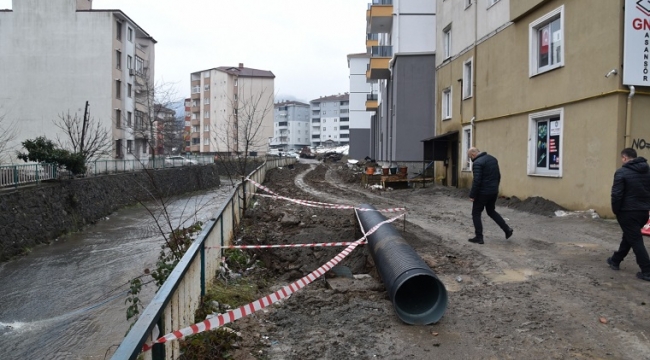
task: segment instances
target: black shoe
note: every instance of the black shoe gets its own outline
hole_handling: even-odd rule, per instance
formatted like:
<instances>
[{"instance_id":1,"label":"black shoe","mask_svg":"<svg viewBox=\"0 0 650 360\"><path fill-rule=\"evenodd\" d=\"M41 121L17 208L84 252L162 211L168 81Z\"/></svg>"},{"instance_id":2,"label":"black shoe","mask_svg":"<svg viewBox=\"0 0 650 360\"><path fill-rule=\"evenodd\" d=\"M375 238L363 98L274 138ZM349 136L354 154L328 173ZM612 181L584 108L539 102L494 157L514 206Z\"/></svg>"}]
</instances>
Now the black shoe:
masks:
<instances>
[{"instance_id":1,"label":"black shoe","mask_svg":"<svg viewBox=\"0 0 650 360\"><path fill-rule=\"evenodd\" d=\"M636 275L637 278L647 281L650 281L650 272L642 273L644 272L638 272Z\"/></svg>"},{"instance_id":2,"label":"black shoe","mask_svg":"<svg viewBox=\"0 0 650 360\"><path fill-rule=\"evenodd\" d=\"M505 232L505 238L508 239L513 235L514 230L512 228L508 228Z\"/></svg>"},{"instance_id":3,"label":"black shoe","mask_svg":"<svg viewBox=\"0 0 650 360\"><path fill-rule=\"evenodd\" d=\"M473 237L475 238L471 238L467 241L474 243L479 244L484 244L484 242L483 238Z\"/></svg>"},{"instance_id":4,"label":"black shoe","mask_svg":"<svg viewBox=\"0 0 650 360\"><path fill-rule=\"evenodd\" d=\"M607 260L606 260L609 265L610 268L614 270L620 270L619 264L615 264L610 256L609 258L608 256Z\"/></svg>"}]
</instances>

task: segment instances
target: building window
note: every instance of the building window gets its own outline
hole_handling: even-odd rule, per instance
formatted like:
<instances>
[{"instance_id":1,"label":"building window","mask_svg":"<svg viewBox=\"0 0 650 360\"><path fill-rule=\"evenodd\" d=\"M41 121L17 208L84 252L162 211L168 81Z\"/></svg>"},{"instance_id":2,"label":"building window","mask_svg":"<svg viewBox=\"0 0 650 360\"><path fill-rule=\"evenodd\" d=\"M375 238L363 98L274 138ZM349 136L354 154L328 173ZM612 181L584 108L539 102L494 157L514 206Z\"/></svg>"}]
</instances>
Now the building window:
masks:
<instances>
[{"instance_id":1,"label":"building window","mask_svg":"<svg viewBox=\"0 0 650 360\"><path fill-rule=\"evenodd\" d=\"M204 137L203 140L203 145L209 145L209 139L208 137Z\"/></svg>"},{"instance_id":2,"label":"building window","mask_svg":"<svg viewBox=\"0 0 650 360\"><path fill-rule=\"evenodd\" d=\"M544 72L563 66L564 52L564 48L562 44L564 37L563 31L564 27L563 22L564 5L549 13L533 22L529 26L529 43L530 75L531 77Z\"/></svg>"},{"instance_id":3,"label":"building window","mask_svg":"<svg viewBox=\"0 0 650 360\"><path fill-rule=\"evenodd\" d=\"M209 85L205 85L204 87L204 91L209 91L210 87Z\"/></svg>"},{"instance_id":4,"label":"building window","mask_svg":"<svg viewBox=\"0 0 650 360\"><path fill-rule=\"evenodd\" d=\"M121 41L122 25L123 24L119 21L117 21L116 24L116 39Z\"/></svg>"},{"instance_id":5,"label":"building window","mask_svg":"<svg viewBox=\"0 0 650 360\"><path fill-rule=\"evenodd\" d=\"M115 109L115 121L117 129L122 127L121 118L121 110L119 109Z\"/></svg>"},{"instance_id":6,"label":"building window","mask_svg":"<svg viewBox=\"0 0 650 360\"><path fill-rule=\"evenodd\" d=\"M200 93L200 85L197 85L192 87L192 92L193 94L198 93ZM193 106L197 106L199 105L195 102L193 102Z\"/></svg>"},{"instance_id":7,"label":"building window","mask_svg":"<svg viewBox=\"0 0 650 360\"><path fill-rule=\"evenodd\" d=\"M121 70L121 58L122 54L121 51L117 50L116 51L116 68L119 70Z\"/></svg>"},{"instance_id":8,"label":"building window","mask_svg":"<svg viewBox=\"0 0 650 360\"><path fill-rule=\"evenodd\" d=\"M116 99L121 99L121 80L116 80L115 85Z\"/></svg>"},{"instance_id":9,"label":"building window","mask_svg":"<svg viewBox=\"0 0 650 360\"><path fill-rule=\"evenodd\" d=\"M132 61L133 59L131 55L127 55L127 67L128 69L132 69L133 67L133 61Z\"/></svg>"},{"instance_id":10,"label":"building window","mask_svg":"<svg viewBox=\"0 0 650 360\"><path fill-rule=\"evenodd\" d=\"M337 129L337 127L334 127L333 130L336 131Z\"/></svg>"},{"instance_id":11,"label":"building window","mask_svg":"<svg viewBox=\"0 0 650 360\"><path fill-rule=\"evenodd\" d=\"M133 29L129 27L127 29L127 38L129 42L133 42Z\"/></svg>"},{"instance_id":12,"label":"building window","mask_svg":"<svg viewBox=\"0 0 650 360\"><path fill-rule=\"evenodd\" d=\"M472 145L472 125L468 125L463 127L462 132L462 151L461 155L463 159L461 167L462 171L472 171L472 164L471 159L467 156L467 152Z\"/></svg>"},{"instance_id":13,"label":"building window","mask_svg":"<svg viewBox=\"0 0 650 360\"><path fill-rule=\"evenodd\" d=\"M133 140L127 140L127 153L131 154L132 152L132 150Z\"/></svg>"},{"instance_id":14,"label":"building window","mask_svg":"<svg viewBox=\"0 0 650 360\"><path fill-rule=\"evenodd\" d=\"M529 122L528 175L536 175L558 177L562 177L562 164L561 157L563 124L563 109L557 109L529 115Z\"/></svg>"},{"instance_id":15,"label":"building window","mask_svg":"<svg viewBox=\"0 0 650 360\"><path fill-rule=\"evenodd\" d=\"M127 112L127 127L132 127L132 112Z\"/></svg>"},{"instance_id":16,"label":"building window","mask_svg":"<svg viewBox=\"0 0 650 360\"><path fill-rule=\"evenodd\" d=\"M465 0L465 9L469 8L472 4L474 2L471 0ZM490 1L492 0L488 0L488 2Z\"/></svg>"},{"instance_id":17,"label":"building window","mask_svg":"<svg viewBox=\"0 0 650 360\"><path fill-rule=\"evenodd\" d=\"M204 105L206 105L210 104L210 100L209 97L205 97L204 100Z\"/></svg>"},{"instance_id":18,"label":"building window","mask_svg":"<svg viewBox=\"0 0 650 360\"><path fill-rule=\"evenodd\" d=\"M200 127L198 125L194 125L193 127L192 125L192 132L197 133L195 132L199 132Z\"/></svg>"},{"instance_id":19,"label":"building window","mask_svg":"<svg viewBox=\"0 0 650 360\"><path fill-rule=\"evenodd\" d=\"M473 67L473 62L471 58L464 63L463 69L463 98L466 99L472 97Z\"/></svg>"},{"instance_id":20,"label":"building window","mask_svg":"<svg viewBox=\"0 0 650 360\"><path fill-rule=\"evenodd\" d=\"M132 84L128 84L127 87L127 95L130 99L132 96Z\"/></svg>"},{"instance_id":21,"label":"building window","mask_svg":"<svg viewBox=\"0 0 650 360\"><path fill-rule=\"evenodd\" d=\"M136 73L141 76L144 75L144 60L138 56L136 56Z\"/></svg>"},{"instance_id":22,"label":"building window","mask_svg":"<svg viewBox=\"0 0 650 360\"><path fill-rule=\"evenodd\" d=\"M140 111L136 110L135 113L135 128L141 129L143 127L144 121L144 113Z\"/></svg>"},{"instance_id":23,"label":"building window","mask_svg":"<svg viewBox=\"0 0 650 360\"><path fill-rule=\"evenodd\" d=\"M147 141L146 139L142 141L142 153L145 154L147 153L148 143L147 145Z\"/></svg>"},{"instance_id":24,"label":"building window","mask_svg":"<svg viewBox=\"0 0 650 360\"><path fill-rule=\"evenodd\" d=\"M123 157L122 140L120 139L116 140L115 141L115 148L116 158L121 158Z\"/></svg>"},{"instance_id":25,"label":"building window","mask_svg":"<svg viewBox=\"0 0 650 360\"><path fill-rule=\"evenodd\" d=\"M487 7L489 8L499 1L500 0L487 0Z\"/></svg>"},{"instance_id":26,"label":"building window","mask_svg":"<svg viewBox=\"0 0 650 360\"><path fill-rule=\"evenodd\" d=\"M443 29L443 43L444 59L447 59L451 57L451 42L452 40L451 25L450 25Z\"/></svg>"},{"instance_id":27,"label":"building window","mask_svg":"<svg viewBox=\"0 0 650 360\"><path fill-rule=\"evenodd\" d=\"M452 103L452 91L451 87L444 89L442 95L442 118L443 120L452 118L451 117Z\"/></svg>"},{"instance_id":28,"label":"building window","mask_svg":"<svg viewBox=\"0 0 650 360\"><path fill-rule=\"evenodd\" d=\"M324 127L323 126L322 131L326 131L326 127Z\"/></svg>"},{"instance_id":29,"label":"building window","mask_svg":"<svg viewBox=\"0 0 650 360\"><path fill-rule=\"evenodd\" d=\"M210 118L209 111L205 111L204 113L204 117L205 119L209 119Z\"/></svg>"}]
</instances>

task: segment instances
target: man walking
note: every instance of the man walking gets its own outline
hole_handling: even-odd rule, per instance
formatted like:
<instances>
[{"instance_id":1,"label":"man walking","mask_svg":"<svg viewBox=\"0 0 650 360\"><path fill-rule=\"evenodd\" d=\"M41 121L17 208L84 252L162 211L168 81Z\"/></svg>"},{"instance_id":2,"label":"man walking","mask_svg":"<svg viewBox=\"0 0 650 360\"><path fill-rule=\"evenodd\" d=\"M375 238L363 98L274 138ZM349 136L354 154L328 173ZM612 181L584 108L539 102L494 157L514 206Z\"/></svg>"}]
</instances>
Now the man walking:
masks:
<instances>
[{"instance_id":1,"label":"man walking","mask_svg":"<svg viewBox=\"0 0 650 360\"><path fill-rule=\"evenodd\" d=\"M619 265L632 249L636 257L636 261L642 271L635 275L642 280L650 281L650 258L645 247L641 229L648 222L650 207L650 167L645 158L639 157L633 148L625 148L621 153L622 167L615 172L611 195L611 203L612 209L623 232L622 239L618 251L614 252L613 256L606 260L611 269L620 270Z\"/></svg>"},{"instance_id":2,"label":"man walking","mask_svg":"<svg viewBox=\"0 0 650 360\"><path fill-rule=\"evenodd\" d=\"M513 230L508 226L504 220L495 210L495 205L498 195L498 191L500 180L500 173L497 159L485 152L480 152L477 148L473 147L468 150L467 155L473 160L473 181L469 197L473 203L472 210L472 217L475 229L475 237L470 239L469 242L480 244L484 244L483 231L481 216L484 209L485 209L489 217L493 219L505 233L505 238L508 239L512 236Z\"/></svg>"}]
</instances>

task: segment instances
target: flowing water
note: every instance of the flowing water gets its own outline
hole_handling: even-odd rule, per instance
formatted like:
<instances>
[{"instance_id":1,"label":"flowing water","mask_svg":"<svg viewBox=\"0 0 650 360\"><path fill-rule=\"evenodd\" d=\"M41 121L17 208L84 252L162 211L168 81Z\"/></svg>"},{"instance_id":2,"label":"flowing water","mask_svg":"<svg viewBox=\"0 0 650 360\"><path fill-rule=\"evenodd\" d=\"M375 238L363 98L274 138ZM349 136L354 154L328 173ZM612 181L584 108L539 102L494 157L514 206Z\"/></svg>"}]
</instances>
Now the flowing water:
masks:
<instances>
[{"instance_id":1,"label":"flowing water","mask_svg":"<svg viewBox=\"0 0 650 360\"><path fill-rule=\"evenodd\" d=\"M211 191L175 199L167 205L169 217L162 215L161 207L153 204L122 209L78 233L72 234L35 249L26 257L0 264L0 359L100 359L109 358L123 338L130 325L126 318L126 300L129 280L142 274L145 268L153 269L163 242L158 223L165 227L166 218L170 219L173 226L193 224L196 220L205 221L213 217L215 212L231 192L229 185ZM141 297L145 304L150 301L157 287L152 283L142 288Z\"/></svg>"}]
</instances>

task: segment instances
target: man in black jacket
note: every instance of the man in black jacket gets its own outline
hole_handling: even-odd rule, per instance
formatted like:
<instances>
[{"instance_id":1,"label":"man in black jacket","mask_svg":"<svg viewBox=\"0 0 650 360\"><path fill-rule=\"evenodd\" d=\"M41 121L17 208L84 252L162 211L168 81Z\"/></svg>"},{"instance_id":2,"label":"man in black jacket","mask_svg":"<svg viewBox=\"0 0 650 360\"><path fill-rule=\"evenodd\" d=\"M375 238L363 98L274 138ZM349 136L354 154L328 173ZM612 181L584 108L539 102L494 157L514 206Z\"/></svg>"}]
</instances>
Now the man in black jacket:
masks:
<instances>
[{"instance_id":1,"label":"man in black jacket","mask_svg":"<svg viewBox=\"0 0 650 360\"><path fill-rule=\"evenodd\" d=\"M467 154L473 161L473 181L469 197L473 203L472 210L472 217L475 229L475 238L468 239L471 243L484 244L481 216L484 208L487 213L499 226L504 231L506 239L510 238L514 231L508 226L504 220L495 210L495 205L498 195L498 191L500 180L500 172L497 159L485 152L480 152L477 148L473 147L468 150Z\"/></svg>"},{"instance_id":2,"label":"man in black jacket","mask_svg":"<svg viewBox=\"0 0 650 360\"><path fill-rule=\"evenodd\" d=\"M615 172L611 195L611 203L612 209L623 232L622 240L618 250L606 261L613 270L620 270L619 266L632 248L634 252L637 263L642 271L635 275L642 280L650 281L650 260L641 232L642 227L648 222L650 207L650 167L644 157L638 157L635 149L627 148L620 152L623 166Z\"/></svg>"}]
</instances>

